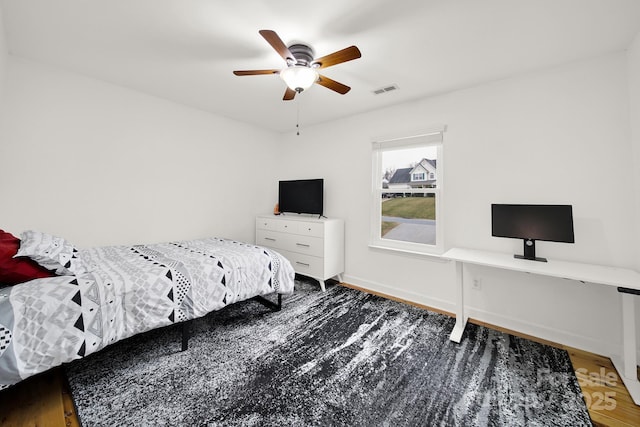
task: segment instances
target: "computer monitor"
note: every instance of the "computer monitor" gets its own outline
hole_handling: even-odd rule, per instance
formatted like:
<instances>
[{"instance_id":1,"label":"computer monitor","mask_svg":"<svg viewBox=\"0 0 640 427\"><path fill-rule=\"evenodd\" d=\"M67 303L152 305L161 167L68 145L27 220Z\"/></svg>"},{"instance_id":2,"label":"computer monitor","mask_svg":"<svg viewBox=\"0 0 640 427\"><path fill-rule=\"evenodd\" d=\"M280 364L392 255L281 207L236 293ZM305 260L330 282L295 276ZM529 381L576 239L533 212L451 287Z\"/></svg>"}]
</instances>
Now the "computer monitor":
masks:
<instances>
[{"instance_id":1,"label":"computer monitor","mask_svg":"<svg viewBox=\"0 0 640 427\"><path fill-rule=\"evenodd\" d=\"M543 205L521 204L492 204L492 237L520 238L524 240L524 255L514 255L516 258L546 262L546 258L537 258L535 254L535 241L538 240L555 242L574 243L574 234L572 210L572 205Z\"/></svg>"}]
</instances>

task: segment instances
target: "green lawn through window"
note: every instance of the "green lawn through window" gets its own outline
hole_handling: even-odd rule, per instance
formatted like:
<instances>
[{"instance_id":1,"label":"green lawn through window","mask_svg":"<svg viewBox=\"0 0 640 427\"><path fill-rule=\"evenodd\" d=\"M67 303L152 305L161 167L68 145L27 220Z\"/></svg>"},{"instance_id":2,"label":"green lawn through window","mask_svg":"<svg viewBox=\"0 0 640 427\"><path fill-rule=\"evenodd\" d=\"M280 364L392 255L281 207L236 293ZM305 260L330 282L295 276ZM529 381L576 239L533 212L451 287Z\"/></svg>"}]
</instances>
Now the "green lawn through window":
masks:
<instances>
[{"instance_id":1,"label":"green lawn through window","mask_svg":"<svg viewBox=\"0 0 640 427\"><path fill-rule=\"evenodd\" d=\"M400 197L383 201L382 206L382 216L386 216L406 218L431 219L435 221L435 197Z\"/></svg>"}]
</instances>

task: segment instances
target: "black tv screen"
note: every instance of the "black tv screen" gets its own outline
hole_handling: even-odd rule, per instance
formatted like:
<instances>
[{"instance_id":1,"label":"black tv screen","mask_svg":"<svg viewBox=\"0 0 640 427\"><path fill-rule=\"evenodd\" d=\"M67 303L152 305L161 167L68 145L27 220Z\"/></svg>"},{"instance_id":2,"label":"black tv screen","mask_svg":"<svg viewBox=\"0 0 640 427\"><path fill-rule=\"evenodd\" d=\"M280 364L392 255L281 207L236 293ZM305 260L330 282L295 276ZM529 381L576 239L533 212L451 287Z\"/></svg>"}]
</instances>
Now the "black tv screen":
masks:
<instances>
[{"instance_id":1,"label":"black tv screen","mask_svg":"<svg viewBox=\"0 0 640 427\"><path fill-rule=\"evenodd\" d=\"M510 204L492 204L492 236L556 242L574 243L574 234L572 210L572 205L532 205Z\"/></svg>"},{"instance_id":2,"label":"black tv screen","mask_svg":"<svg viewBox=\"0 0 640 427\"><path fill-rule=\"evenodd\" d=\"M279 193L278 202L280 212L301 213L323 215L323 179L307 179L305 180L288 180L279 182Z\"/></svg>"}]
</instances>

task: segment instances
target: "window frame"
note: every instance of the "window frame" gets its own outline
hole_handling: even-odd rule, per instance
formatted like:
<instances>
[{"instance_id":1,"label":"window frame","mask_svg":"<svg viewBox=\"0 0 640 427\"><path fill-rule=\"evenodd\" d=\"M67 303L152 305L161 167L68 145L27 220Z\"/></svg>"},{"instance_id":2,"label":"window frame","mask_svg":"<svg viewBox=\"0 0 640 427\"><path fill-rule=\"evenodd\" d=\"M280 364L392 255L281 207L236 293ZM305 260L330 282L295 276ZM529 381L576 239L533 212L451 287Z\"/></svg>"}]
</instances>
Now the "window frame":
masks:
<instances>
[{"instance_id":1,"label":"window frame","mask_svg":"<svg viewBox=\"0 0 640 427\"><path fill-rule=\"evenodd\" d=\"M439 256L444 252L444 220L443 216L444 208L444 175L443 136L446 126L436 126L421 134L382 140L373 140L372 146L371 212L370 227L370 238L369 247L416 254ZM381 237L382 211L382 202L383 194L399 192L410 194L433 194L436 199L436 243L432 245L428 244L385 239ZM416 188L397 190L382 187L382 158L384 152L412 148L424 147L435 146L438 165L436 169L435 176L437 187L433 188Z\"/></svg>"}]
</instances>

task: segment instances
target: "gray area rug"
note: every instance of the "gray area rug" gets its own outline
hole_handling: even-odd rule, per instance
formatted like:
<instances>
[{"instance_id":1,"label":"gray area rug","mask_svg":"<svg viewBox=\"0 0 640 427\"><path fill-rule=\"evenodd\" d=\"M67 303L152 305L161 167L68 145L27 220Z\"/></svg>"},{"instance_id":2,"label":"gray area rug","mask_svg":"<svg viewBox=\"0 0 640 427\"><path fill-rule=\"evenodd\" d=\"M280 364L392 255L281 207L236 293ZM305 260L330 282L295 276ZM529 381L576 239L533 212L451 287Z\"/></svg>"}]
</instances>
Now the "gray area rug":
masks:
<instances>
[{"instance_id":1,"label":"gray area rug","mask_svg":"<svg viewBox=\"0 0 640 427\"><path fill-rule=\"evenodd\" d=\"M296 294L283 298L283 310L275 313L253 301L241 302L195 321L188 351L180 352L180 326L173 326L133 337L65 367L80 420L84 426L113 425L307 426L312 425L349 426L573 426L592 425L567 352L478 326L468 324L461 345L447 339L455 319L336 285L320 293L318 286L296 281Z\"/></svg>"}]
</instances>

